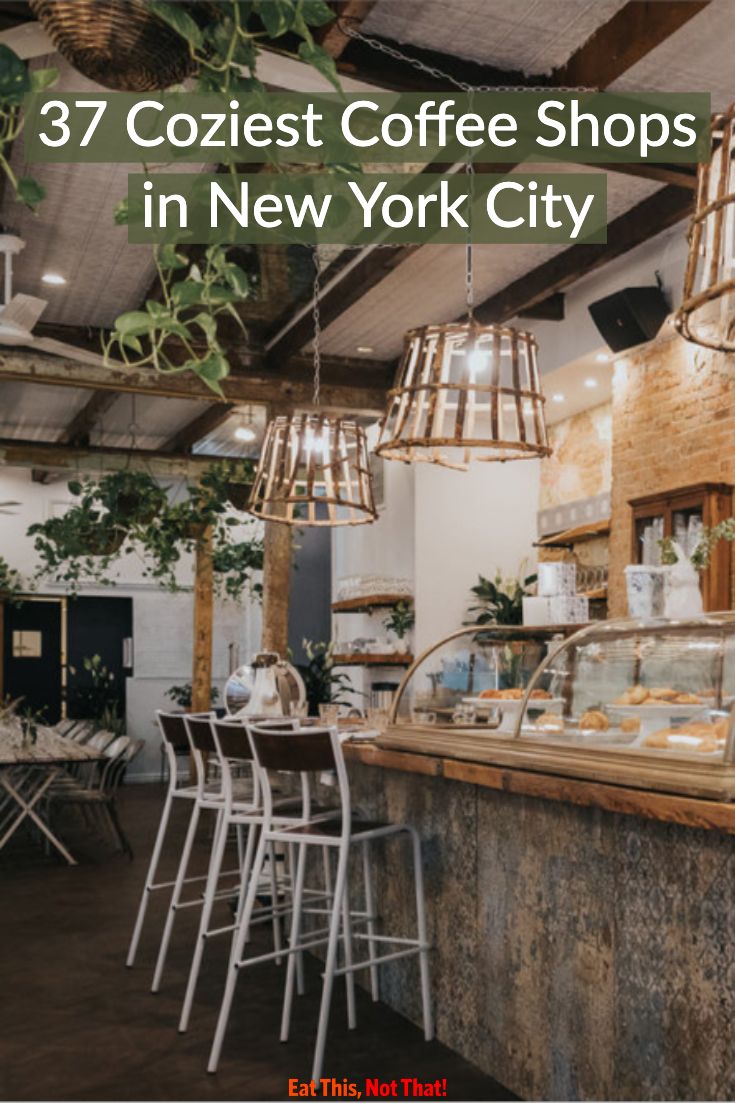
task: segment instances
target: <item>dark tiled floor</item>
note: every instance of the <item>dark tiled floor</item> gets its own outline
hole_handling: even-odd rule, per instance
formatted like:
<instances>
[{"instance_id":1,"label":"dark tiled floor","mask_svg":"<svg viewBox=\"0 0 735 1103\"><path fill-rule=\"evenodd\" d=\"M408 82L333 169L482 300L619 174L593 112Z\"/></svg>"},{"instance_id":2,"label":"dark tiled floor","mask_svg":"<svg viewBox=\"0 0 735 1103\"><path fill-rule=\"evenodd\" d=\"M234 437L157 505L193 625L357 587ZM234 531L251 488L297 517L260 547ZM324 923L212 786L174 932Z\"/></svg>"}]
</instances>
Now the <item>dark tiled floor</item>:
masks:
<instances>
[{"instance_id":1,"label":"dark tiled floor","mask_svg":"<svg viewBox=\"0 0 735 1103\"><path fill-rule=\"evenodd\" d=\"M180 913L161 993L148 992L161 920L161 898L150 910L137 967L125 970L124 957L163 797L159 786L131 786L121 794L121 817L138 856L132 864L81 833L78 824L69 820L65 831L81 864L72 869L44 857L29 840L19 840L0 855L0 1099L26 1100L278 1100L286 1098L288 1077L308 1077L318 1010L319 980L317 962L307 961L307 994L296 1002L290 1043L278 1043L283 973L271 964L255 967L241 979L219 1072L213 1076L204 1071L222 989L227 949L224 937L210 944L188 1035L178 1036L176 1027L197 919L196 908ZM515 1097L439 1043L425 1044L418 1028L358 990L358 1030L347 1032L341 988L338 984L328 1040L326 1074L339 1078L445 1078L450 1100L503 1100ZM201 868L207 858L204 837L195 855ZM167 873L172 873L176 847L167 852Z\"/></svg>"}]
</instances>

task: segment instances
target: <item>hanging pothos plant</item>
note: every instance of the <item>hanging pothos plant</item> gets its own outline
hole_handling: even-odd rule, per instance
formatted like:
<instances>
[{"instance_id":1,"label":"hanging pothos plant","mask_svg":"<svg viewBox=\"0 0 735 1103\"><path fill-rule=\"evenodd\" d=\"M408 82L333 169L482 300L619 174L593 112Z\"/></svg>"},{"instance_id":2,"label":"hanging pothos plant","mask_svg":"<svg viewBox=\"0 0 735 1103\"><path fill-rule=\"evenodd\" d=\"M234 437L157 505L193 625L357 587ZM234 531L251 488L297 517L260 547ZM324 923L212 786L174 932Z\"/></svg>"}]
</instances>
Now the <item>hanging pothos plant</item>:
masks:
<instances>
[{"instance_id":1,"label":"hanging pothos plant","mask_svg":"<svg viewBox=\"0 0 735 1103\"><path fill-rule=\"evenodd\" d=\"M4 601L12 605L16 605L21 603L21 596L24 591L28 589L24 584L21 574L16 569L12 568L4 558L0 555L0 601Z\"/></svg>"},{"instance_id":2,"label":"hanging pothos plant","mask_svg":"<svg viewBox=\"0 0 735 1103\"><path fill-rule=\"evenodd\" d=\"M133 367L151 366L161 372L191 371L222 397L221 381L230 373L230 362L218 336L217 319L227 313L246 331L234 304L246 300L253 291L253 278L231 259L229 243L210 244L200 262L192 264L182 245L168 244L155 247L154 254L161 298L147 300L144 309L120 314L104 347L106 358L114 354ZM290 34L299 37L298 57L318 70L340 91L335 60L315 42L311 29L333 21L334 13L323 0L215 0L206 4L207 21L195 21L183 5L163 0L147 0L146 7L187 42L197 73L198 91L226 95L250 94L266 89L255 75L260 41ZM116 208L115 219L120 225L129 221L127 199Z\"/></svg>"},{"instance_id":3,"label":"hanging pothos plant","mask_svg":"<svg viewBox=\"0 0 735 1103\"><path fill-rule=\"evenodd\" d=\"M244 524L255 524L232 514L229 501L231 486L252 482L252 465L249 460L225 461L212 465L181 502L170 503L163 488L147 473L124 471L106 475L100 480L71 481L67 488L78 501L62 515L31 526L28 531L41 561L37 574L65 584L71 592L76 592L83 581L110 585L109 572L121 554L140 554L144 574L172 593L182 588L175 574L183 556L195 552L198 544L211 532L215 587L218 595L239 601L246 591L260 598L262 586L253 576L263 567L263 544L259 534L243 541L235 530Z\"/></svg>"},{"instance_id":4,"label":"hanging pothos plant","mask_svg":"<svg viewBox=\"0 0 735 1103\"><path fill-rule=\"evenodd\" d=\"M17 177L9 162L11 144L20 135L25 121L21 109L24 96L31 92L40 92L54 83L58 76L58 69L31 69L11 48L3 44L0 48L0 168L18 199L32 209L45 197L45 190L37 179L31 176Z\"/></svg>"}]
</instances>

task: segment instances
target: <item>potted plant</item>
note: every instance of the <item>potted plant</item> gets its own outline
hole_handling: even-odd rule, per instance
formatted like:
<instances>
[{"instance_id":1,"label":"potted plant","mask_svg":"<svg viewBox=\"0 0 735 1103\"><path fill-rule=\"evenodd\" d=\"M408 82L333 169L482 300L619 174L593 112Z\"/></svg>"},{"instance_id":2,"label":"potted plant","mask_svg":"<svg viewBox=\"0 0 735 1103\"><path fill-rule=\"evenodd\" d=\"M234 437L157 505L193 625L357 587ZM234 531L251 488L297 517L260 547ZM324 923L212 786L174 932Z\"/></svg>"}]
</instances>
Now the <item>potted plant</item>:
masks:
<instances>
[{"instance_id":1,"label":"potted plant","mask_svg":"<svg viewBox=\"0 0 735 1103\"><path fill-rule=\"evenodd\" d=\"M402 654L409 651L410 647L407 638L415 623L415 615L412 605L406 601L400 601L392 608L388 617L382 622L389 634L389 640L395 647L396 652ZM391 641L391 633L393 638Z\"/></svg>"},{"instance_id":2,"label":"potted plant","mask_svg":"<svg viewBox=\"0 0 735 1103\"><path fill-rule=\"evenodd\" d=\"M479 575L477 585L471 587L471 593L475 596L476 604L470 606L468 612L477 616L465 623L481 625L489 624L510 625L521 625L523 621L523 597L529 596L537 579L537 574L531 574L524 577L504 577L499 569L492 580Z\"/></svg>"},{"instance_id":3,"label":"potted plant","mask_svg":"<svg viewBox=\"0 0 735 1103\"><path fill-rule=\"evenodd\" d=\"M16 605L21 603L21 596L25 588L23 582L20 572L11 567L5 559L0 556L0 602L6 602L12 605Z\"/></svg>"},{"instance_id":4,"label":"potted plant","mask_svg":"<svg viewBox=\"0 0 735 1103\"><path fill-rule=\"evenodd\" d=\"M341 695L348 692L354 692L350 678L344 672L335 672L333 657L333 643L317 642L304 639L302 643L308 662L297 667L304 681L309 715L318 716L320 704L346 704L350 703Z\"/></svg>"},{"instance_id":5,"label":"potted plant","mask_svg":"<svg viewBox=\"0 0 735 1103\"><path fill-rule=\"evenodd\" d=\"M105 475L91 490L94 500L98 502L113 519L118 519L122 525L145 524L150 523L167 502L166 492L153 477L144 472L123 470Z\"/></svg>"}]
</instances>

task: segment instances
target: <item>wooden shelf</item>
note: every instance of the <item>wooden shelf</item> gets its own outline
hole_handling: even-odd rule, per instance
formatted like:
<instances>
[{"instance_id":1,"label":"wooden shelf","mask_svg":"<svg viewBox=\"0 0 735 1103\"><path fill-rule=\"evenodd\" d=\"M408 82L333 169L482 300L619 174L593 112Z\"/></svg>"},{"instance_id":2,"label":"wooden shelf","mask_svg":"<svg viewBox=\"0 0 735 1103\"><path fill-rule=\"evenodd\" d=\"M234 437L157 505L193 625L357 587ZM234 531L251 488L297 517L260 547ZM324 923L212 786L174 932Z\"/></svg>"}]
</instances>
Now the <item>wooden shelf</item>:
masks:
<instances>
[{"instance_id":1,"label":"wooden shelf","mask_svg":"<svg viewBox=\"0 0 735 1103\"><path fill-rule=\"evenodd\" d=\"M410 666L413 662L413 655L407 654L385 654L358 653L354 654L333 654L333 665L395 666Z\"/></svg>"},{"instance_id":2,"label":"wooden shelf","mask_svg":"<svg viewBox=\"0 0 735 1103\"><path fill-rule=\"evenodd\" d=\"M593 589L581 591L581 596L587 597L588 601L607 600L608 594L608 587L604 585Z\"/></svg>"},{"instance_id":3,"label":"wooden shelf","mask_svg":"<svg viewBox=\"0 0 735 1103\"><path fill-rule=\"evenodd\" d=\"M579 543L598 537L610 534L611 520L607 518L565 530L559 533L544 537L535 543L535 547L567 547L572 544Z\"/></svg>"},{"instance_id":4,"label":"wooden shelf","mask_svg":"<svg viewBox=\"0 0 735 1103\"><path fill-rule=\"evenodd\" d=\"M383 595L372 595L347 599L334 602L331 607L333 613L369 612L373 609L392 607L402 602L413 604L413 597L405 595L385 594Z\"/></svg>"}]
</instances>

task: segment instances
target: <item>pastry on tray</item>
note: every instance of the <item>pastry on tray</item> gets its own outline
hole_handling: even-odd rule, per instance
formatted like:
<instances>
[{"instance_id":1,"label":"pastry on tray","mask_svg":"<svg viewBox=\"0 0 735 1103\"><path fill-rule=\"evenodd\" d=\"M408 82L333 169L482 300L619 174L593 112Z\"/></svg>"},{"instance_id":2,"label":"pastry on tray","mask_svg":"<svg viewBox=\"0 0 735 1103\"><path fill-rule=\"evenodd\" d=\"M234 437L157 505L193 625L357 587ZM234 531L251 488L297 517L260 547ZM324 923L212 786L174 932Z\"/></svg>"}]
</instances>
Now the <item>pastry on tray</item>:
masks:
<instances>
[{"instance_id":1,"label":"pastry on tray","mask_svg":"<svg viewBox=\"0 0 735 1103\"><path fill-rule=\"evenodd\" d=\"M579 720L579 730L602 731L607 731L609 728L609 720L605 713L599 710L592 709L583 713Z\"/></svg>"},{"instance_id":2,"label":"pastry on tray","mask_svg":"<svg viewBox=\"0 0 735 1103\"><path fill-rule=\"evenodd\" d=\"M535 724L536 728L540 730L552 732L562 732L564 729L564 720L562 716L556 713L549 712L545 712L536 718Z\"/></svg>"},{"instance_id":3,"label":"pastry on tray","mask_svg":"<svg viewBox=\"0 0 735 1103\"><path fill-rule=\"evenodd\" d=\"M529 699L538 700L548 700L552 698L552 694L543 689L538 688L533 690L532 690L529 696Z\"/></svg>"},{"instance_id":4,"label":"pastry on tray","mask_svg":"<svg viewBox=\"0 0 735 1103\"><path fill-rule=\"evenodd\" d=\"M670 687L656 687L648 688L637 684L628 689L616 700L615 704L622 705L666 705L670 704L689 705L697 705L703 702L697 694L680 691Z\"/></svg>"},{"instance_id":5,"label":"pastry on tray","mask_svg":"<svg viewBox=\"0 0 735 1103\"><path fill-rule=\"evenodd\" d=\"M495 689L487 689L480 692L479 696L481 699L496 700L522 700L525 690L518 688L510 688L501 690Z\"/></svg>"},{"instance_id":6,"label":"pastry on tray","mask_svg":"<svg viewBox=\"0 0 735 1103\"><path fill-rule=\"evenodd\" d=\"M640 720L636 717L630 717L630 716L623 719L620 724L621 731L628 734L635 734L639 733L641 724Z\"/></svg>"},{"instance_id":7,"label":"pastry on tray","mask_svg":"<svg viewBox=\"0 0 735 1103\"><path fill-rule=\"evenodd\" d=\"M729 720L724 717L713 723L704 721L691 723L673 728L664 728L650 734L643 741L644 746L656 749L690 750L696 753L713 753L722 749L727 735ZM679 740L683 736L687 742L684 746Z\"/></svg>"}]
</instances>

